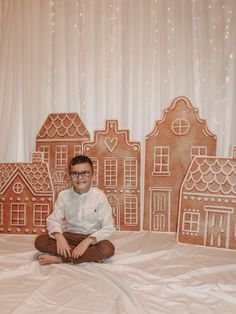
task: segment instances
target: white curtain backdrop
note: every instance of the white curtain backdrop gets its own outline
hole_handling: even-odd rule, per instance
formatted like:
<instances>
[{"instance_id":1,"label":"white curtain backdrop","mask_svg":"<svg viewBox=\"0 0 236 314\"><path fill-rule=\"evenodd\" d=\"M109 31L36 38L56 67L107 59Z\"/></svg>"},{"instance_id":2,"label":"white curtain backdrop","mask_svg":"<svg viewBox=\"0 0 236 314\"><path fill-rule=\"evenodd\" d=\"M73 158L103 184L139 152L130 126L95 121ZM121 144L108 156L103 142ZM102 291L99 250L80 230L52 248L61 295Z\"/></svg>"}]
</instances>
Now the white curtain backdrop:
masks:
<instances>
[{"instance_id":1,"label":"white curtain backdrop","mask_svg":"<svg viewBox=\"0 0 236 314\"><path fill-rule=\"evenodd\" d=\"M94 129L104 129L106 119L118 119L120 129L130 129L130 140L145 142L145 136L152 131L156 120L161 120L163 111L175 97L182 95L189 97L191 101L200 111L200 118L206 119L210 130L218 136L217 152L218 156L229 156L231 145L236 144L236 46L236 0L0 0L0 162L29 161L34 150L36 135L49 113L56 112L78 112L93 138Z\"/></svg>"}]
</instances>

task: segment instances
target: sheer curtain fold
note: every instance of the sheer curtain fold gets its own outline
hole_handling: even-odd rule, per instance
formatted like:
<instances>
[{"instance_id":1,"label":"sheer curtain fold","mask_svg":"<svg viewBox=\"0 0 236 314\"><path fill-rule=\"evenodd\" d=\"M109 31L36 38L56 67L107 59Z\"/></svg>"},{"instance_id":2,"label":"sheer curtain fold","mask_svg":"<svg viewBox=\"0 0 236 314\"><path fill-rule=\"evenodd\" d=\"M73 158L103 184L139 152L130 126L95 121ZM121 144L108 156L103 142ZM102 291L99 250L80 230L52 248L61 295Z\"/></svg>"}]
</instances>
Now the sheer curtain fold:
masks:
<instances>
[{"instance_id":1,"label":"sheer curtain fold","mask_svg":"<svg viewBox=\"0 0 236 314\"><path fill-rule=\"evenodd\" d=\"M235 110L236 96L235 92L236 68L235 46L236 20L236 2L232 0L62 0L0 0L0 161L29 161L35 146L35 137L48 114L52 112L78 112L92 136L95 129L104 129L106 119L118 119L120 128L130 129L131 140L140 140L144 146L145 135L152 131L155 121L162 119L164 110L173 98L182 95L188 96L192 102L199 110L201 118L206 119L210 130L218 136L217 154L221 156L229 156L230 146L236 142Z\"/></svg>"},{"instance_id":2,"label":"sheer curtain fold","mask_svg":"<svg viewBox=\"0 0 236 314\"><path fill-rule=\"evenodd\" d=\"M48 13L48 1L28 1L11 0L0 2L0 7L2 8L0 50L0 117L1 121L0 126L0 160L5 162L20 161L30 161L36 134L45 116L45 112L50 112L50 91L48 70L49 64L49 43L48 36L49 32Z\"/></svg>"}]
</instances>

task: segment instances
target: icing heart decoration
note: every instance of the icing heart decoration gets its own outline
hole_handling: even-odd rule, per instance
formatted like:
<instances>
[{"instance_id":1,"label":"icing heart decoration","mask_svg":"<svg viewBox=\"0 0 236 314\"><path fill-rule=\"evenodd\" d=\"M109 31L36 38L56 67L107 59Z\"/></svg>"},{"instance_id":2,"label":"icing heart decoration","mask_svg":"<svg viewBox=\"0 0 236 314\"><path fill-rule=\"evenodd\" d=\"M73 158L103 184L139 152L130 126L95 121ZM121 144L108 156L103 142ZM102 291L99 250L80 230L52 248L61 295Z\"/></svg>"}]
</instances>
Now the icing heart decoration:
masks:
<instances>
[{"instance_id":1,"label":"icing heart decoration","mask_svg":"<svg viewBox=\"0 0 236 314\"><path fill-rule=\"evenodd\" d=\"M118 142L118 138L117 137L109 138L111 137L106 137L105 139L105 143L109 151L112 152L115 148L116 147Z\"/></svg>"}]
</instances>

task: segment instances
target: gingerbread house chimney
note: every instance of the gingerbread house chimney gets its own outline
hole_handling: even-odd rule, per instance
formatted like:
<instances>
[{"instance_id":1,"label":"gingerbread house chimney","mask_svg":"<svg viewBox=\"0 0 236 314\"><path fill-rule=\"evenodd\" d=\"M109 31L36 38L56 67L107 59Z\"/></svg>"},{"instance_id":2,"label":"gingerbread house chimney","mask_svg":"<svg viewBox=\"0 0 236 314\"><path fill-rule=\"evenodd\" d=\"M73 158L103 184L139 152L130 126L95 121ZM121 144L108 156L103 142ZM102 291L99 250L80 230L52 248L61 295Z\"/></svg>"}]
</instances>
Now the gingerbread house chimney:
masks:
<instances>
[{"instance_id":1,"label":"gingerbread house chimney","mask_svg":"<svg viewBox=\"0 0 236 314\"><path fill-rule=\"evenodd\" d=\"M38 162L44 162L44 156L43 152L37 151L33 153L32 156L32 161L33 163Z\"/></svg>"},{"instance_id":2,"label":"gingerbread house chimney","mask_svg":"<svg viewBox=\"0 0 236 314\"><path fill-rule=\"evenodd\" d=\"M236 145L232 146L232 158L235 159L236 159Z\"/></svg>"}]
</instances>

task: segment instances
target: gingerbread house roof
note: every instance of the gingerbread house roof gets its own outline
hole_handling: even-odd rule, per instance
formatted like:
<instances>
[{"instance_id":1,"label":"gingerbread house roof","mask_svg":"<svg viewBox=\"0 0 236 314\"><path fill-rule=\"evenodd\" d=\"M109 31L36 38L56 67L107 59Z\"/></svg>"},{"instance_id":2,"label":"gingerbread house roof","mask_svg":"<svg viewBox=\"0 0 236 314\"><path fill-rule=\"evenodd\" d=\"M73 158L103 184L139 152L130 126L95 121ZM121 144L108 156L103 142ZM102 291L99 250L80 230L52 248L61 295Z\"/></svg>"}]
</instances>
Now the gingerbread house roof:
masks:
<instances>
[{"instance_id":1,"label":"gingerbread house roof","mask_svg":"<svg viewBox=\"0 0 236 314\"><path fill-rule=\"evenodd\" d=\"M129 130L122 130L118 129L118 121L116 120L106 120L105 125L105 130L96 130L94 134L94 142L84 143L83 144L85 148L90 147L95 147L98 143L100 134L101 135L105 135L105 144L109 152L113 152L113 150L117 147L118 141L118 139L111 136L122 135L123 135L125 142L126 145L133 148L134 150L139 152L141 147L140 146L140 142L138 142L130 141L129 136Z\"/></svg>"},{"instance_id":2,"label":"gingerbread house roof","mask_svg":"<svg viewBox=\"0 0 236 314\"><path fill-rule=\"evenodd\" d=\"M39 195L52 194L53 192L52 185L47 164L39 162L41 163L4 163L0 164L0 193L3 194L17 175L19 175L34 195Z\"/></svg>"},{"instance_id":3,"label":"gingerbread house roof","mask_svg":"<svg viewBox=\"0 0 236 314\"><path fill-rule=\"evenodd\" d=\"M236 159L227 158L205 157L195 157L191 163L185 179L183 183L183 191L198 194L206 194L223 195L227 196L231 195L236 196Z\"/></svg>"},{"instance_id":4,"label":"gingerbread house roof","mask_svg":"<svg viewBox=\"0 0 236 314\"><path fill-rule=\"evenodd\" d=\"M73 140L90 140L89 134L82 121L77 113L54 113L49 115L44 123L37 136L38 141L40 139L62 140L69 139L73 138Z\"/></svg>"},{"instance_id":5,"label":"gingerbread house roof","mask_svg":"<svg viewBox=\"0 0 236 314\"><path fill-rule=\"evenodd\" d=\"M216 135L213 134L208 128L206 122L206 120L200 118L199 116L199 112L197 108L193 106L188 97L184 96L179 96L174 99L171 103L169 107L164 110L164 114L162 120L157 120L154 128L152 132L146 136L146 139L149 139L150 137L154 137L158 136L161 129L167 122L168 118L168 116L175 113L178 117L179 113L182 117L189 115L189 119L191 116L191 120L200 125L201 125L202 129L202 133L206 136L212 137L216 139ZM177 109L181 109L182 110L177 110ZM188 114L186 113L189 112Z\"/></svg>"}]
</instances>

